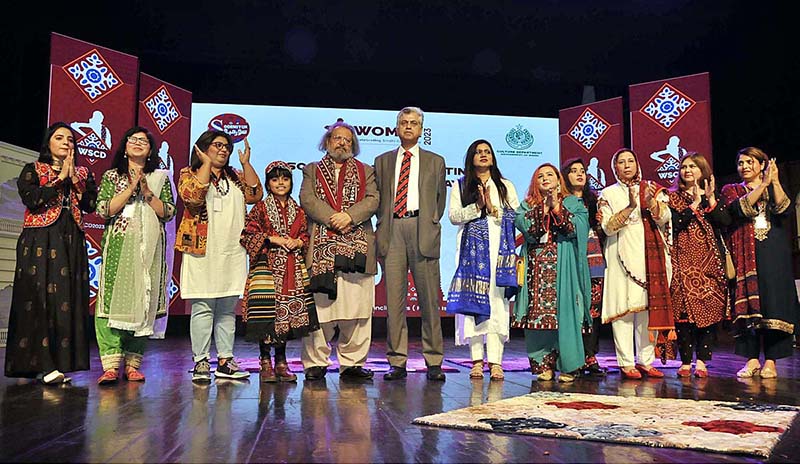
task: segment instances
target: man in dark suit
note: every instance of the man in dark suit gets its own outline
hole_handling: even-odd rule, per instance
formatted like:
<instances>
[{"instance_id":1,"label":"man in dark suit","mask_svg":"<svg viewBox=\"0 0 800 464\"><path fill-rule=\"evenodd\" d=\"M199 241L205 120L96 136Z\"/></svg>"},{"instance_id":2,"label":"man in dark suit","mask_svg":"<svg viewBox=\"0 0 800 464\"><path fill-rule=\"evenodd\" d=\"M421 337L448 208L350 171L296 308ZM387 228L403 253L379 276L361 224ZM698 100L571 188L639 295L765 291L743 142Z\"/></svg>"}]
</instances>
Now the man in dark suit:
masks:
<instances>
[{"instance_id":1,"label":"man in dark suit","mask_svg":"<svg viewBox=\"0 0 800 464\"><path fill-rule=\"evenodd\" d=\"M377 252L384 265L387 300L387 356L391 369L383 378L387 380L398 380L406 377L406 364L408 356L408 331L406 317L407 276L410 268L416 287L422 322L423 356L428 367L427 376L429 380L446 380L441 368L443 357L443 342L439 310L441 219L444 213L446 200L445 161L442 156L420 148L417 142L423 130L424 115L421 109L407 106L399 112L397 118L397 131L401 147L379 155L375 161L375 174L380 196L380 204L377 214Z\"/></svg>"}]
</instances>

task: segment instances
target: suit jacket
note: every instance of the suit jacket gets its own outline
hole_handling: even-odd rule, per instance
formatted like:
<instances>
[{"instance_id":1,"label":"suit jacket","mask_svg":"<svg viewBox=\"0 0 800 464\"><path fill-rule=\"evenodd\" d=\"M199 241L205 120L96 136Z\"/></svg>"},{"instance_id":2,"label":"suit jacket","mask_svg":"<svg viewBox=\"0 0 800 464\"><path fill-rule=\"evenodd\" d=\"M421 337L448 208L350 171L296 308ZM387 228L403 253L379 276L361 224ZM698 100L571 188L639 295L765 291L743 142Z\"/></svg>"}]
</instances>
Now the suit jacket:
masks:
<instances>
[{"instance_id":1,"label":"suit jacket","mask_svg":"<svg viewBox=\"0 0 800 464\"><path fill-rule=\"evenodd\" d=\"M440 258L441 231L440 221L444 213L446 204L445 161L443 157L435 153L419 148L419 185L418 245L421 254L428 258ZM380 206L377 212L377 220L376 231L378 256L383 258L387 255L390 241L393 216L395 181L395 170L398 149L394 149L378 156L375 160L375 175L381 199Z\"/></svg>"},{"instance_id":2,"label":"suit jacket","mask_svg":"<svg viewBox=\"0 0 800 464\"><path fill-rule=\"evenodd\" d=\"M303 179L299 196L301 205L307 216L309 225L310 241L306 257L306 266L310 270L315 246L314 239L317 228L322 224L326 224L328 220L336 211L326 202L316 196L316 179L317 162L306 164L303 173ZM375 180L375 172L373 168L365 163L361 163L364 167L366 192L362 200L354 204L346 211L351 217L355 225L363 223L368 247L365 273L375 275L377 270L375 247L375 238L372 223L370 219L377 209L379 204L378 191Z\"/></svg>"}]
</instances>

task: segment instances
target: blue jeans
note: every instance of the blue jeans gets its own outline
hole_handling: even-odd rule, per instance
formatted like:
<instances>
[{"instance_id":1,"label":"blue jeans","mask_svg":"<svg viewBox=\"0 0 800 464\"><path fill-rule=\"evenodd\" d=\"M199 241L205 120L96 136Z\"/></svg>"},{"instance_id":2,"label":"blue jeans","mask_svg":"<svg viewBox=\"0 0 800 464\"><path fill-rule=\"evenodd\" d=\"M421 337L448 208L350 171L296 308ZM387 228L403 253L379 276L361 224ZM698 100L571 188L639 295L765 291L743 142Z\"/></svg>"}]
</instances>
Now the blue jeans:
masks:
<instances>
[{"instance_id":1,"label":"blue jeans","mask_svg":"<svg viewBox=\"0 0 800 464\"><path fill-rule=\"evenodd\" d=\"M238 295L226 297L205 299L190 299L191 307L190 332L193 357L195 362L205 359L210 359L211 337L213 332L218 358L232 358L235 333L235 308L239 299Z\"/></svg>"}]
</instances>

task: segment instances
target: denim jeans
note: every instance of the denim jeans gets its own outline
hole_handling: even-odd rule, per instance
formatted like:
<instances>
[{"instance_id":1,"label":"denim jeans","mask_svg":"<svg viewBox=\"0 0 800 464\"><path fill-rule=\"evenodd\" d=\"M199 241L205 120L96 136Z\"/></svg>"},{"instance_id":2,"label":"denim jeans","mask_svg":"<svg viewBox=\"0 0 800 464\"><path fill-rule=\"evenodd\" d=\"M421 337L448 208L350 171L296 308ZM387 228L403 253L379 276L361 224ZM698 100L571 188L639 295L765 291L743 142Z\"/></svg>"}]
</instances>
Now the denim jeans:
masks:
<instances>
[{"instance_id":1,"label":"denim jeans","mask_svg":"<svg viewBox=\"0 0 800 464\"><path fill-rule=\"evenodd\" d=\"M190 299L191 307L190 332L193 357L195 363L205 358L210 360L211 338L213 332L218 358L228 358L233 357L233 348L235 332L235 308L239 299L238 295L218 298L202 299Z\"/></svg>"}]
</instances>

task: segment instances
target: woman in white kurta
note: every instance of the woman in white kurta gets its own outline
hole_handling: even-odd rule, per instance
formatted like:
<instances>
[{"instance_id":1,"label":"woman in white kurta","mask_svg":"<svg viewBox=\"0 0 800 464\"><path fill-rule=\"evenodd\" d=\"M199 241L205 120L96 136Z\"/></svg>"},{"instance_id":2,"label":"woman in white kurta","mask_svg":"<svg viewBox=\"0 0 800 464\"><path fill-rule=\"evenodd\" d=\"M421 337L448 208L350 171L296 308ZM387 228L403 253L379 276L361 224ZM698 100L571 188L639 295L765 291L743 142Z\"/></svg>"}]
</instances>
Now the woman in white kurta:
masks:
<instances>
[{"instance_id":1,"label":"woman in white kurta","mask_svg":"<svg viewBox=\"0 0 800 464\"><path fill-rule=\"evenodd\" d=\"M488 298L490 313L489 318L476 323L476 316L459 313L455 313L456 322L455 345L470 345L473 366L470 372L470 378L483 378L484 342L486 346L486 355L490 368L491 380L502 380L504 376L501 365L504 343L509 339L509 304L505 295L507 287L497 286L497 270L503 227L503 210L515 211L520 204L513 184L501 176L493 150L488 141L478 139L468 147L465 163L465 176L452 186L450 198L449 215L450 222L459 227L456 243L457 267L461 256L464 230L467 223L483 218L487 218L489 267ZM459 278L457 274L454 278L449 301L453 298L453 290L457 288Z\"/></svg>"},{"instance_id":2,"label":"woman in white kurta","mask_svg":"<svg viewBox=\"0 0 800 464\"><path fill-rule=\"evenodd\" d=\"M654 183L641 180L641 169L634 153L627 149L621 149L612 157L612 167L618 182L602 190L599 202L602 219L601 225L607 237L605 244L605 255L607 264L603 294L602 323L612 323L617 359L624 378L639 379L643 374L652 377L663 377L663 373L652 366L654 359L654 345L650 338L649 330L668 330L672 318L670 309L669 320L655 327L651 319L655 314L658 318L666 310L661 303L656 304L654 298L666 296L665 305L670 305L668 288L671 277L671 263L668 256L669 248L666 244L670 236L666 232L671 216L666 192ZM649 256L651 267L648 273L648 250L658 249L662 256ZM662 265L657 273L653 262ZM647 243L649 234L656 243ZM638 363L634 360L634 355L638 356Z\"/></svg>"}]
</instances>

